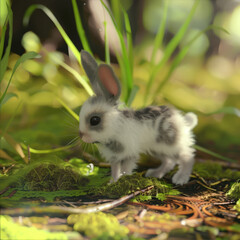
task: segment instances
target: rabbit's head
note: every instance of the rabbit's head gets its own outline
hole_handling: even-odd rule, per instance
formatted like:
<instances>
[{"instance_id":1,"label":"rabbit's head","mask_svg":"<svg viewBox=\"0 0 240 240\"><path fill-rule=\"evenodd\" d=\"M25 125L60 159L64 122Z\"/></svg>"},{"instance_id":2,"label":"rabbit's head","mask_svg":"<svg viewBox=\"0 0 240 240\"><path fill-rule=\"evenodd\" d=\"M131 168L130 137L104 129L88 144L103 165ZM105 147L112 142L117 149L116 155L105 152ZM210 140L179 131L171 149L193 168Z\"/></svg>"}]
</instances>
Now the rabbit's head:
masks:
<instances>
[{"instance_id":1,"label":"rabbit's head","mask_svg":"<svg viewBox=\"0 0 240 240\"><path fill-rule=\"evenodd\" d=\"M116 121L119 113L117 109L118 101L121 93L121 89L120 84L111 67L106 64L102 64L98 65L94 58L86 51L81 51L81 61L84 69L90 81L93 90L95 94L95 96L89 98L82 106L79 117L80 119L79 132L80 136L84 142L91 143L98 142L103 143L113 136Z\"/></svg>"}]
</instances>

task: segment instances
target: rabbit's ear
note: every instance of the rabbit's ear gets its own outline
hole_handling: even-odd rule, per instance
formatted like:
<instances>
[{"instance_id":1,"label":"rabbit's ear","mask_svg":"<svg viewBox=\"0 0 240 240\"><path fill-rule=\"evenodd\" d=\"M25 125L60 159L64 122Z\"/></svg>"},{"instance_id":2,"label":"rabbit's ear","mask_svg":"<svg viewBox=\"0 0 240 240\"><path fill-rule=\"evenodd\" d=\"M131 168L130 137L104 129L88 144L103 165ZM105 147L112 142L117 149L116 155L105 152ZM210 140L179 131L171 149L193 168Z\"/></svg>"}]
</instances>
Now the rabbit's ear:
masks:
<instances>
[{"instance_id":1,"label":"rabbit's ear","mask_svg":"<svg viewBox=\"0 0 240 240\"><path fill-rule=\"evenodd\" d=\"M109 99L115 101L117 101L119 98L121 94L121 90L120 83L118 79L110 66L106 64L100 64L97 72L99 84L101 86L104 97L108 100Z\"/></svg>"},{"instance_id":2,"label":"rabbit's ear","mask_svg":"<svg viewBox=\"0 0 240 240\"><path fill-rule=\"evenodd\" d=\"M92 88L94 92L97 96L101 96L103 95L101 87L100 87L98 82L96 78L98 67L98 65L94 58L90 55L90 53L84 50L81 50L81 62L84 69L90 81L91 85Z\"/></svg>"}]
</instances>

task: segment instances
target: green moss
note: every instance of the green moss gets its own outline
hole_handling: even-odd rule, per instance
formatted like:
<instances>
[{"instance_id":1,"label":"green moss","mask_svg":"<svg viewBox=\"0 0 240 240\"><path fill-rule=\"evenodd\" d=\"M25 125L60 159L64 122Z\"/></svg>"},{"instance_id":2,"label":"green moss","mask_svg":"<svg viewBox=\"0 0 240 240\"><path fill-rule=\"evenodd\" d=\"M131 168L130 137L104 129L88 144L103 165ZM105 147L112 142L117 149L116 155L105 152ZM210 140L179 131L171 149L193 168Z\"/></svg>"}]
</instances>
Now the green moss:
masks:
<instances>
[{"instance_id":1,"label":"green moss","mask_svg":"<svg viewBox=\"0 0 240 240\"><path fill-rule=\"evenodd\" d=\"M24 179L23 188L24 190L39 191L39 190L44 191L48 191L50 192L60 190L69 190L78 189L82 186L84 186L88 183L88 179L85 177L79 174L79 173L69 166L65 166L61 164L53 164L45 163L33 169L26 175Z\"/></svg>"},{"instance_id":2,"label":"green moss","mask_svg":"<svg viewBox=\"0 0 240 240\"><path fill-rule=\"evenodd\" d=\"M98 196L105 196L111 198L118 198L122 196L130 194L136 191L153 185L154 187L150 192L146 193L143 197L141 196L137 197L138 200L142 200L143 201L147 199L145 199L146 197L149 201L149 196L156 196L160 193L165 194L169 194L169 193L172 189L171 185L166 184L162 182L156 178L147 178L143 176L143 173L134 173L134 174L121 177L117 182L103 186L98 188L95 188L89 193Z\"/></svg>"},{"instance_id":3,"label":"green moss","mask_svg":"<svg viewBox=\"0 0 240 240\"><path fill-rule=\"evenodd\" d=\"M14 172L9 176L5 176L1 178L0 189L1 190L9 186L18 188L18 190L39 191L49 191L49 192L61 190L75 190L79 189L87 184L89 180L86 175L91 175L87 173L87 164L82 161L84 160L78 160L79 166L75 166L72 164L55 157L51 157L53 158L41 159L33 162L28 165L21 166ZM97 172L98 168L91 173L93 174ZM81 161L82 167L80 167L80 161Z\"/></svg>"},{"instance_id":4,"label":"green moss","mask_svg":"<svg viewBox=\"0 0 240 240\"><path fill-rule=\"evenodd\" d=\"M119 235L110 236L106 233L102 234L102 235L92 238L92 240L144 240L147 238L143 238L132 235L128 235L124 236L124 239L123 236L118 234Z\"/></svg>"},{"instance_id":5,"label":"green moss","mask_svg":"<svg viewBox=\"0 0 240 240\"><path fill-rule=\"evenodd\" d=\"M10 199L17 201L23 198L39 198L51 201L58 197L76 197L86 195L91 188L106 184L109 180L109 176L106 176L110 169L95 167L93 169L89 167L89 164L80 159L75 158L70 160L69 162L65 162L60 159L53 158L52 160L47 159L39 161L33 162L20 168L9 176L0 177L0 190L4 189L8 186L12 187L5 192L0 196L7 197L14 189L16 192Z\"/></svg>"},{"instance_id":6,"label":"green moss","mask_svg":"<svg viewBox=\"0 0 240 240\"><path fill-rule=\"evenodd\" d=\"M2 216L1 214L0 219L1 224L0 225L1 239L8 240L13 240L11 239L18 240L22 239L27 240L32 240L34 235L34 239L45 240L52 240L56 239L61 240L67 240L68 238L66 234L62 232L54 233L49 232L44 230L40 230L33 227L28 227L19 225L13 222L11 218L7 216ZM76 235L75 233L75 237L77 237Z\"/></svg>"},{"instance_id":7,"label":"green moss","mask_svg":"<svg viewBox=\"0 0 240 240\"><path fill-rule=\"evenodd\" d=\"M239 201L236 202L236 206L235 204L234 209L238 211L239 213L240 211L240 182L238 181L236 182L232 185L230 189L227 193L226 195L234 199Z\"/></svg>"},{"instance_id":8,"label":"green moss","mask_svg":"<svg viewBox=\"0 0 240 240\"><path fill-rule=\"evenodd\" d=\"M240 199L239 199L234 207L235 210L239 212L240 212Z\"/></svg>"},{"instance_id":9,"label":"green moss","mask_svg":"<svg viewBox=\"0 0 240 240\"><path fill-rule=\"evenodd\" d=\"M83 233L87 236L92 238L95 237L105 234L112 237L116 235L124 236L128 233L128 229L120 224L115 216L101 212L96 212L98 213L80 214L71 214L67 219L68 224L73 224L74 226L73 227L75 231L78 231Z\"/></svg>"},{"instance_id":10,"label":"green moss","mask_svg":"<svg viewBox=\"0 0 240 240\"><path fill-rule=\"evenodd\" d=\"M233 171L230 169L224 169L220 164L212 162L205 162L203 163L196 163L194 166L193 172L195 172L205 179L210 180L218 180L223 178L227 178L232 180L236 180L240 178L240 171Z\"/></svg>"},{"instance_id":11,"label":"green moss","mask_svg":"<svg viewBox=\"0 0 240 240\"><path fill-rule=\"evenodd\" d=\"M227 197L228 196L236 200L240 199L240 182L238 181L236 182L232 185L230 189L227 193Z\"/></svg>"}]
</instances>

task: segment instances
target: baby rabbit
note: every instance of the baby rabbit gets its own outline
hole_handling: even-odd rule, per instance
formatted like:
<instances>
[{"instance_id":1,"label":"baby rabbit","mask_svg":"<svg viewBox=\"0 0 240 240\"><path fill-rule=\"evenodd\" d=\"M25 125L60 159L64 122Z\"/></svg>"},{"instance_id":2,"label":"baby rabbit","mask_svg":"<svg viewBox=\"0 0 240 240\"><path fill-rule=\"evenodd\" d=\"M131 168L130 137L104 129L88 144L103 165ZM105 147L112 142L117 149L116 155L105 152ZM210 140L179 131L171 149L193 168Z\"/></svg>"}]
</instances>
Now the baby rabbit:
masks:
<instances>
[{"instance_id":1,"label":"baby rabbit","mask_svg":"<svg viewBox=\"0 0 240 240\"><path fill-rule=\"evenodd\" d=\"M111 173L113 181L117 181L123 174L131 174L141 153L147 153L161 160L162 163L159 168L147 170L146 176L151 176L161 178L178 164L178 170L172 178L173 183L182 185L188 182L194 162L194 151L193 147L194 141L193 135L191 131L197 124L197 116L193 113L188 113L183 115L176 109L165 106L151 106L138 110L126 109L120 110L118 107L118 102L121 92L120 84L111 67L106 64L102 64L98 65L93 57L87 51L81 50L81 61L84 69L89 79L95 95L87 100L82 106L80 113L80 120L79 133L82 140L87 143L96 143L102 155L111 165Z\"/></svg>"}]
</instances>

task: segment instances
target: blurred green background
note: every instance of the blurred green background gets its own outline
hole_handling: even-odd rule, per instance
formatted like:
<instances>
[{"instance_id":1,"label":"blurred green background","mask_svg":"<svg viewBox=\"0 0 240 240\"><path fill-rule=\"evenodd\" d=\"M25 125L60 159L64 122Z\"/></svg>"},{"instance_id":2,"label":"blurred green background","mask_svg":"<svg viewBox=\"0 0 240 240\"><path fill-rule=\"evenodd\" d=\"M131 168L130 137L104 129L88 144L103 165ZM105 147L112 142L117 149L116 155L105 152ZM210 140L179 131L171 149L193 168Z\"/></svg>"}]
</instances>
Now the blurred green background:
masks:
<instances>
[{"instance_id":1,"label":"blurred green background","mask_svg":"<svg viewBox=\"0 0 240 240\"><path fill-rule=\"evenodd\" d=\"M151 87L146 95L146 90L151 73L165 55L171 41L184 23L195 1L191 0L171 0L167 1L155 0L127 0L121 1L113 0L108 2L104 1L112 11L115 20L122 32L123 38L127 40L127 31L126 18L124 23L124 11L128 16L131 28L132 48L128 47L132 51L133 61L132 69L133 85L140 87L132 103L132 107L137 108L152 104L172 104L184 111L193 111L199 116L199 124L194 130L197 140L197 144L227 157L239 160L240 152L240 23L240 2L236 0L218 0L214 1L206 0L200 0L189 26L172 53L162 67L157 70ZM79 51L84 47L77 33L73 10L72 1L1 0L0 36L2 37L4 23L8 13L6 2L10 3L13 13L13 34L11 52L8 61L8 66L1 83L1 95L6 88L16 62L23 53L33 51L41 54L40 58L28 60L21 64L14 74L8 90L11 94L1 106L1 118L0 127L17 142L40 150L57 148L70 145L77 140L78 128L78 123L57 99L63 102L77 114L83 102L88 98L89 94L79 81L81 77L87 81L78 59L76 59L54 24L42 10L33 11L27 26L23 26L24 15L29 6L33 4L41 4L47 7L58 20ZM106 13L100 1L94 0L82 1L78 0L77 4L88 43L95 57L104 62L106 58L105 40L107 35L110 60L124 87L125 83L123 72L117 63L119 59L118 54L119 41L114 27L110 28L112 23L109 17L101 18L100 10ZM176 58L196 34L200 36L191 44L187 53L174 70L156 96L155 91L161 85L172 66ZM16 149L1 135L1 149L15 160L22 160L16 153ZM154 43L164 17L166 13L166 23L160 45L154 50ZM65 157L81 154L81 144L73 150L57 153ZM108 33L104 35L104 22L109 26ZM6 163L6 159L1 151L2 164ZM9 34L7 30L5 44L6 49ZM32 152L32 159L39 154ZM205 31L208 27L213 25L212 29ZM200 151L197 156L204 157ZM121 4L124 10L117 8ZM97 19L100 23L96 24Z\"/></svg>"}]
</instances>

